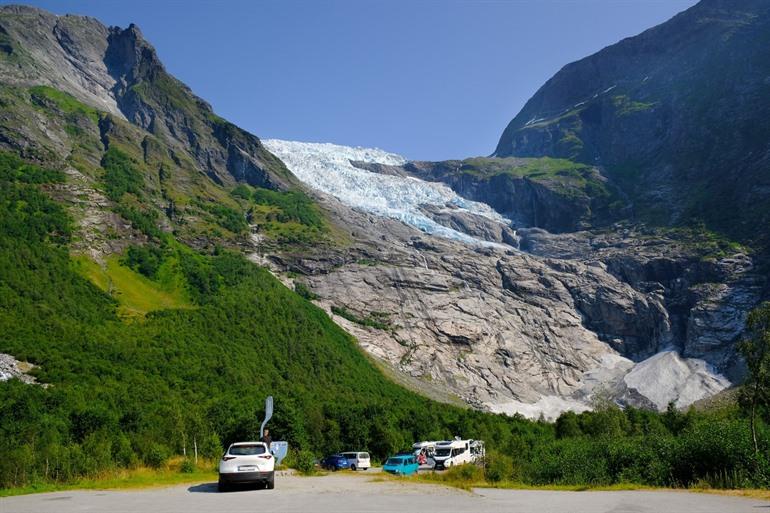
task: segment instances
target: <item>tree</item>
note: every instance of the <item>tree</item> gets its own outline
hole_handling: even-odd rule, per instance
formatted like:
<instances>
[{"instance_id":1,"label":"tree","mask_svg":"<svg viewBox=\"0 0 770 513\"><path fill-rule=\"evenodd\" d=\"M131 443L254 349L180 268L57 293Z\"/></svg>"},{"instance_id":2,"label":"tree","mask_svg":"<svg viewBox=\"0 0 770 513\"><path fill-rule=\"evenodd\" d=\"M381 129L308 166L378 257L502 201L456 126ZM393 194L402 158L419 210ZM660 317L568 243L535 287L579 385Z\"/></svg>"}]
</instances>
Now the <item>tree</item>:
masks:
<instances>
[{"instance_id":1,"label":"tree","mask_svg":"<svg viewBox=\"0 0 770 513\"><path fill-rule=\"evenodd\" d=\"M757 407L769 404L770 394L770 302L766 302L750 313L747 322L748 337L739 346L739 351L745 360L749 371L749 375L742 390L742 402L748 405L750 413L750 425L755 454L759 454L759 448L756 430Z\"/></svg>"}]
</instances>

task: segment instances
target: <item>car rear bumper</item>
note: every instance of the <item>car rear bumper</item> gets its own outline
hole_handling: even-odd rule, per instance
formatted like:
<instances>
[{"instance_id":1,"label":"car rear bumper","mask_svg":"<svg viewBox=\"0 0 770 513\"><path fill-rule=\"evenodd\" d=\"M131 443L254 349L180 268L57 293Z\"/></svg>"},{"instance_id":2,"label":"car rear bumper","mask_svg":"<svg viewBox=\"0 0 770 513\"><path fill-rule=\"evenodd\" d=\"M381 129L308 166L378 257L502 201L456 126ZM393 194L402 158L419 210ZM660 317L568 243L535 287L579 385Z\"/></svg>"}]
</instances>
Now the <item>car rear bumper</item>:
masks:
<instances>
[{"instance_id":1,"label":"car rear bumper","mask_svg":"<svg viewBox=\"0 0 770 513\"><path fill-rule=\"evenodd\" d=\"M274 471L255 471L252 472L219 473L219 479L221 483L246 483L267 482L274 479Z\"/></svg>"}]
</instances>

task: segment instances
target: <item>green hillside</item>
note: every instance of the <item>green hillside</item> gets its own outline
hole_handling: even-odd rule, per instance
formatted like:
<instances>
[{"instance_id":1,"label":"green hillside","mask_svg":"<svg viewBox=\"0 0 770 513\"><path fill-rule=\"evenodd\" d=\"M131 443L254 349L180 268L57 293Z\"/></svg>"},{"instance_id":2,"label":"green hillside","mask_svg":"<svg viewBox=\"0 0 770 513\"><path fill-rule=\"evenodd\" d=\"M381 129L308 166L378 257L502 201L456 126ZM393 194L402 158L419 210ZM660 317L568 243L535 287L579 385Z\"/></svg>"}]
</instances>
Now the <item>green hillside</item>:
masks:
<instances>
[{"instance_id":1,"label":"green hillside","mask_svg":"<svg viewBox=\"0 0 770 513\"><path fill-rule=\"evenodd\" d=\"M3 153L0 164L0 350L35 364L34 375L45 387L12 380L0 384L0 488L43 482L62 482L112 469L139 465L160 466L195 440L204 456L216 457L226 442L255 437L265 395L275 395L276 411L271 427L276 437L288 440L293 447L319 455L353 447L367 449L379 459L420 439L440 439L460 434L486 440L491 453L486 478L537 484L610 484L624 482L663 485L753 486L767 484L767 461L753 454L746 420L733 407L713 413L658 413L603 407L593 413L563 415L555 425L490 414L437 403L413 394L385 378L355 344L326 314L236 253L221 249L199 254L165 235L144 249L129 249L120 261L109 261L104 274L124 287L135 277L135 286L162 292L170 281L182 285L185 299L174 308L124 315L125 296L111 294L91 264L70 257L67 248L72 239L72 224L65 211L44 192L65 178L62 173L29 164ZM759 433L763 452L770 440L767 428L761 423Z\"/></svg>"}]
</instances>

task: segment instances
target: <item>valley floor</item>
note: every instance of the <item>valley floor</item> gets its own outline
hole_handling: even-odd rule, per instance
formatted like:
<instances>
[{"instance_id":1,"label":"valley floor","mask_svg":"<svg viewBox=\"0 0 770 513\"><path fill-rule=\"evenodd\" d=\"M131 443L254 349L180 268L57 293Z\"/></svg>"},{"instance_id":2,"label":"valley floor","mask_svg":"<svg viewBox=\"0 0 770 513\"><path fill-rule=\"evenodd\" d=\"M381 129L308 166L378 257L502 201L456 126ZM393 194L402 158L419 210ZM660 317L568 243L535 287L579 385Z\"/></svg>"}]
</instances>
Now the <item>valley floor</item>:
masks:
<instances>
[{"instance_id":1,"label":"valley floor","mask_svg":"<svg viewBox=\"0 0 770 513\"><path fill-rule=\"evenodd\" d=\"M218 510L236 512L260 509L278 512L410 512L529 512L538 511L574 513L604 511L644 513L665 511L673 513L741 513L768 507L768 503L757 499L672 491L568 491L477 489L468 492L454 488L381 478L373 472L355 474L345 472L317 477L288 476L276 478L276 490L246 490L219 494L215 483L136 491L70 491L13 497L0 499L0 510L6 513L61 513L94 511L114 513L144 511L205 512Z\"/></svg>"}]
</instances>

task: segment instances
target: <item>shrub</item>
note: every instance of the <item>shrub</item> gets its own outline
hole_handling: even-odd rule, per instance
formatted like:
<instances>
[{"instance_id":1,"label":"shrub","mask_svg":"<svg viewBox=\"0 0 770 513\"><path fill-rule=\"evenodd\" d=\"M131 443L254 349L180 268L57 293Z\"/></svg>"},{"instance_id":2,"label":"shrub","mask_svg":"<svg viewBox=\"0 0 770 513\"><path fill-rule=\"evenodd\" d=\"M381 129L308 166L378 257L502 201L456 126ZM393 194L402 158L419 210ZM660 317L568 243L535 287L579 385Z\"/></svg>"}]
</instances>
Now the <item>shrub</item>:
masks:
<instances>
[{"instance_id":1,"label":"shrub","mask_svg":"<svg viewBox=\"0 0 770 513\"><path fill-rule=\"evenodd\" d=\"M163 252L161 248L152 245L144 246L138 246L134 245L129 247L123 260L124 265L129 267L149 278L154 278L163 261Z\"/></svg>"},{"instance_id":2,"label":"shrub","mask_svg":"<svg viewBox=\"0 0 770 513\"><path fill-rule=\"evenodd\" d=\"M472 464L464 464L449 468L445 473L445 479L449 481L457 481L469 483L484 481L484 470L482 467Z\"/></svg>"},{"instance_id":3,"label":"shrub","mask_svg":"<svg viewBox=\"0 0 770 513\"><path fill-rule=\"evenodd\" d=\"M163 445L156 443L151 443L149 447L147 447L146 451L143 455L143 460L146 465L153 468L159 468L163 466L169 457L168 449Z\"/></svg>"},{"instance_id":4,"label":"shrub","mask_svg":"<svg viewBox=\"0 0 770 513\"><path fill-rule=\"evenodd\" d=\"M196 469L195 464L191 459L187 458L185 459L184 459L180 465L180 469L179 469L181 473L193 473Z\"/></svg>"},{"instance_id":5,"label":"shrub","mask_svg":"<svg viewBox=\"0 0 770 513\"><path fill-rule=\"evenodd\" d=\"M487 454L485 461L484 475L488 481L495 483L498 482L512 479L514 470L512 457L494 452Z\"/></svg>"},{"instance_id":6,"label":"shrub","mask_svg":"<svg viewBox=\"0 0 770 513\"><path fill-rule=\"evenodd\" d=\"M287 465L292 465L301 475L310 475L314 474L316 470L315 463L315 457L310 451L304 450L296 450L291 453L292 457L287 463Z\"/></svg>"},{"instance_id":7,"label":"shrub","mask_svg":"<svg viewBox=\"0 0 770 513\"><path fill-rule=\"evenodd\" d=\"M296 281L294 288L296 293L302 297L308 300L313 300L318 299L319 296L314 293L303 283Z\"/></svg>"}]
</instances>

